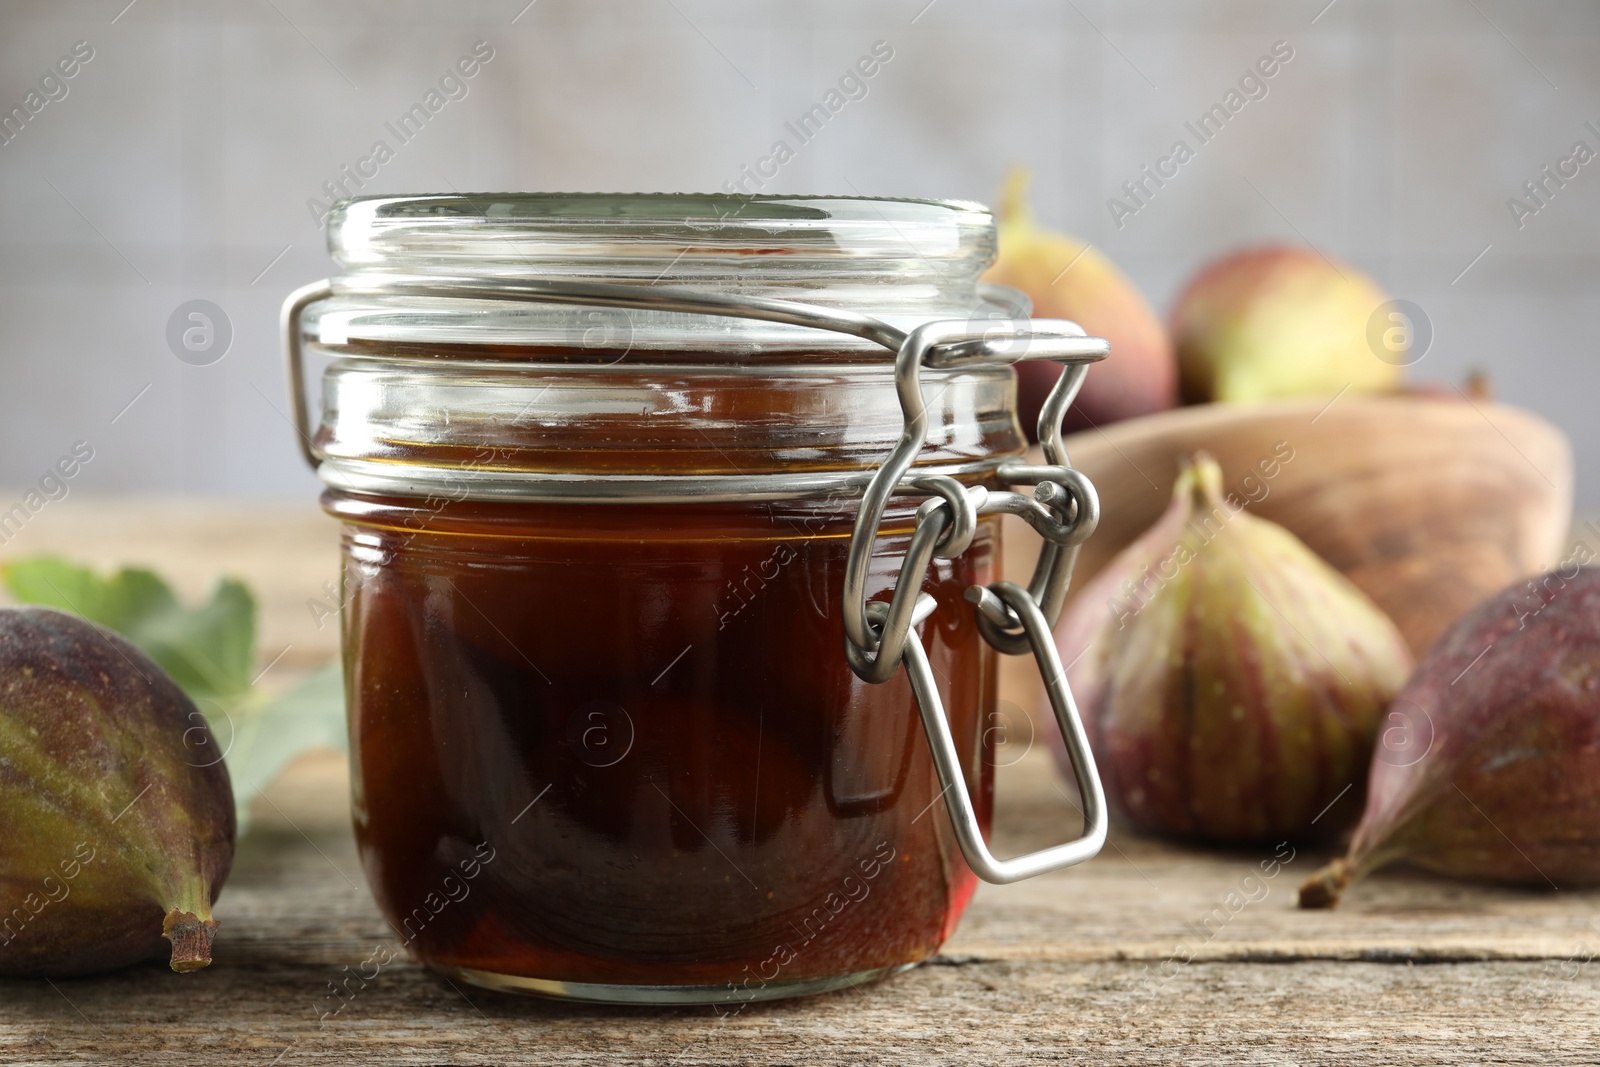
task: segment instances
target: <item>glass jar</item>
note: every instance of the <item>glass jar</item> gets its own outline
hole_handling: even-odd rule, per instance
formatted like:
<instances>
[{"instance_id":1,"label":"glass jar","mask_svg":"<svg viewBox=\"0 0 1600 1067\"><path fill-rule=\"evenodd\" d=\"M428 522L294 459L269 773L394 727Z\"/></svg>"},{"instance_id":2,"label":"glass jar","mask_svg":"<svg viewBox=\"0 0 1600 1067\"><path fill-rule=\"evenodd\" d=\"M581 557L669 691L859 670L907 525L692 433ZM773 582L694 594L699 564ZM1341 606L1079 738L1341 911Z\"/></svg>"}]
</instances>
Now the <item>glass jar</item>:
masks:
<instances>
[{"instance_id":1,"label":"glass jar","mask_svg":"<svg viewBox=\"0 0 1600 1067\"><path fill-rule=\"evenodd\" d=\"M954 927L981 875L1000 882L1088 858L1105 835L1099 784L1048 636L1075 549L1096 518L1092 488L1065 465L1023 465L1012 361L1054 357L1070 364L1046 413L1057 425L1088 363L1105 349L1070 324L1018 323L1020 297L977 284L995 249L988 210L968 203L804 197L520 195L366 197L341 204L329 218L329 247L343 274L290 296L283 321L302 447L325 483L324 508L343 523L343 642L356 836L371 888L394 932L431 968L487 987L616 1002L738 1002L833 989L900 970L932 955ZM996 697L996 648L1040 657L1087 802L1083 838L1016 862L987 853L994 771L984 734ZM1000 583L998 515L1020 514L1050 539L1030 590ZM324 357L320 422L312 428L301 368L307 353Z\"/></svg>"}]
</instances>

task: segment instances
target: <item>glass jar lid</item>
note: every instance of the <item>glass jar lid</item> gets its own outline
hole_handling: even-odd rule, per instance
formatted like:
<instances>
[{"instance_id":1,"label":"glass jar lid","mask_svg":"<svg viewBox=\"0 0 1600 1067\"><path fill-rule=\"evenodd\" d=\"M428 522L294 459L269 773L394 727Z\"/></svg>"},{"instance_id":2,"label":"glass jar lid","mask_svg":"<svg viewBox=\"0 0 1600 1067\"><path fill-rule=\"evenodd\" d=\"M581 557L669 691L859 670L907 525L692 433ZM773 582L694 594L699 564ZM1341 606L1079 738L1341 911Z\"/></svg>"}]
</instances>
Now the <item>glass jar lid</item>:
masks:
<instances>
[{"instance_id":1,"label":"glass jar lid","mask_svg":"<svg viewBox=\"0 0 1600 1067\"><path fill-rule=\"evenodd\" d=\"M597 261L607 261L607 276L653 282L670 272L682 279L700 276L740 279L762 285L827 269L875 279L887 271L945 285L971 283L995 254L994 222L988 208L974 202L813 196L732 196L660 193L656 194L461 194L437 196L372 196L343 201L329 216L328 239L331 256L345 271L405 271L427 262L442 272L475 276L526 273L590 275Z\"/></svg>"},{"instance_id":2,"label":"glass jar lid","mask_svg":"<svg viewBox=\"0 0 1600 1067\"><path fill-rule=\"evenodd\" d=\"M335 208L329 245L345 273L292 294L282 318L303 451L328 485L348 491L464 499L639 501L791 499L863 487L888 451L917 446L906 462L933 475L982 480L1026 446L1015 415L1014 359L1100 359L1105 345L1070 323L1029 324L1021 295L977 280L996 248L993 218L983 206L961 202L854 198L508 194L361 198ZM304 399L305 352L323 354L321 425L313 428Z\"/></svg>"},{"instance_id":3,"label":"glass jar lid","mask_svg":"<svg viewBox=\"0 0 1600 1067\"><path fill-rule=\"evenodd\" d=\"M514 346L566 347L568 359L606 362L624 350L645 361L664 351L677 363L692 344L701 360L792 357L825 341L831 353L845 348L880 362L886 353L874 343L787 324L659 311L384 294L397 281L421 278L496 279L527 277L588 280L640 286L686 286L868 312L903 330L938 317L1014 317L1027 311L1017 294L979 286L978 277L995 256L995 226L989 209L971 202L807 196L733 196L690 194L457 194L363 197L341 203L329 216L328 249L343 272L333 280L334 296L309 309L304 321L310 343L361 349L364 343L430 345Z\"/></svg>"}]
</instances>

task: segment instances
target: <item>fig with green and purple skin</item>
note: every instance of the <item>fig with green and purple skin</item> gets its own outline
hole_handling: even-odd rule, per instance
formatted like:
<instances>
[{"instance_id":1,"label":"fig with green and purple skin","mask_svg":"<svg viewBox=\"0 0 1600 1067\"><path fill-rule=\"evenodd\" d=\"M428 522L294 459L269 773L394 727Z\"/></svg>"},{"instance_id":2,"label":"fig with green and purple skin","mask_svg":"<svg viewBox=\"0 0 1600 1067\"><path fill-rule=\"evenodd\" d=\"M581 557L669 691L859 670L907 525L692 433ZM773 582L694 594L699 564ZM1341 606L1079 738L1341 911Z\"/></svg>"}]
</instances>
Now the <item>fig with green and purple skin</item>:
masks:
<instances>
[{"instance_id":1,"label":"fig with green and purple skin","mask_svg":"<svg viewBox=\"0 0 1600 1067\"><path fill-rule=\"evenodd\" d=\"M1323 837L1353 823L1357 806L1334 803L1365 775L1381 710L1405 682L1413 661L1394 624L1365 595L1284 528L1246 512L1242 498L1224 491L1223 473L1213 457L1201 452L1179 474L1170 506L1153 527L1114 558L1074 600L1057 631L1057 642L1085 720L1108 796L1122 820L1144 831L1215 843L1248 844Z\"/></svg>"},{"instance_id":2,"label":"fig with green and purple skin","mask_svg":"<svg viewBox=\"0 0 1600 1067\"><path fill-rule=\"evenodd\" d=\"M1300 889L1301 907L1333 907L1350 883L1387 863L1403 861L1458 879L1564 889L1600 884L1600 568L1570 565L1499 593L1465 615L1424 655L1411 681L1389 710L1395 746L1380 744L1373 758L1365 812L1347 853L1314 875Z\"/></svg>"},{"instance_id":3,"label":"fig with green and purple skin","mask_svg":"<svg viewBox=\"0 0 1600 1067\"><path fill-rule=\"evenodd\" d=\"M1029 297L1035 317L1068 319L1080 325L1088 334L1108 339L1116 358L1092 365L1073 404L1066 412L1064 426L1069 433L1171 408L1177 404L1177 366L1166 328L1139 290L1099 248L1075 237L1043 227L1034 218L1027 199L1028 173L1018 167L1008 174L998 207L997 256L983 280L1017 289ZM1044 359L1016 362L1018 418L1030 441L1036 440L1037 420L1048 394L1063 371L1062 365Z\"/></svg>"},{"instance_id":4,"label":"fig with green and purple skin","mask_svg":"<svg viewBox=\"0 0 1600 1067\"><path fill-rule=\"evenodd\" d=\"M1400 384L1401 365L1378 356L1368 333L1372 317L1389 300L1383 289L1348 263L1341 267L1310 246L1269 245L1241 249L1209 263L1178 296L1171 315L1172 336L1177 355L1181 393L1187 402L1255 402L1273 398L1392 391Z\"/></svg>"},{"instance_id":5,"label":"fig with green and purple skin","mask_svg":"<svg viewBox=\"0 0 1600 1067\"><path fill-rule=\"evenodd\" d=\"M209 729L192 702L151 659L119 635L61 611L33 607L0 609L0 920L0 974L66 976L100 972L167 955L175 971L206 967L217 924L210 909L231 865L235 833L235 811L227 773Z\"/></svg>"}]
</instances>

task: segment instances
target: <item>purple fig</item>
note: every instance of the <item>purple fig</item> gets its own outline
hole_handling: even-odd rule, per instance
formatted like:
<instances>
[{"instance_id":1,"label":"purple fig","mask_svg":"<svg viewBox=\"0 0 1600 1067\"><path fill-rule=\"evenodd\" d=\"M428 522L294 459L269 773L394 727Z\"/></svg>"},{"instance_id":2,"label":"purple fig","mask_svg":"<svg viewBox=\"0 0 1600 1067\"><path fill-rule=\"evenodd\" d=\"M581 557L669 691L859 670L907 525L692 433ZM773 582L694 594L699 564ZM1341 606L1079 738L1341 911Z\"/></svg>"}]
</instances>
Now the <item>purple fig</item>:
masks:
<instances>
[{"instance_id":1,"label":"purple fig","mask_svg":"<svg viewBox=\"0 0 1600 1067\"><path fill-rule=\"evenodd\" d=\"M127 640L78 617L47 608L0 609L0 856L0 974L60 976L99 972L169 954L173 970L188 971L207 966L216 925L210 909L232 862L236 816L227 771L197 708L156 664Z\"/></svg>"},{"instance_id":2,"label":"purple fig","mask_svg":"<svg viewBox=\"0 0 1600 1067\"><path fill-rule=\"evenodd\" d=\"M1056 636L1114 810L1136 829L1217 843L1256 843L1317 836L1349 826L1355 815L1329 806L1365 774L1381 710L1404 683L1412 665L1407 647L1393 623L1367 597L1284 528L1246 513L1239 497L1224 492L1222 470L1203 452L1181 471L1170 507L1152 528L1117 556L1074 600Z\"/></svg>"},{"instance_id":3,"label":"purple fig","mask_svg":"<svg viewBox=\"0 0 1600 1067\"><path fill-rule=\"evenodd\" d=\"M1389 862L1404 861L1448 876L1488 882L1565 888L1600 884L1600 568L1571 566L1498 593L1457 621L1423 657L1412 680L1389 709L1385 741L1374 753L1364 814L1346 856L1323 868L1300 888L1301 907L1332 907L1352 881Z\"/></svg>"}]
</instances>

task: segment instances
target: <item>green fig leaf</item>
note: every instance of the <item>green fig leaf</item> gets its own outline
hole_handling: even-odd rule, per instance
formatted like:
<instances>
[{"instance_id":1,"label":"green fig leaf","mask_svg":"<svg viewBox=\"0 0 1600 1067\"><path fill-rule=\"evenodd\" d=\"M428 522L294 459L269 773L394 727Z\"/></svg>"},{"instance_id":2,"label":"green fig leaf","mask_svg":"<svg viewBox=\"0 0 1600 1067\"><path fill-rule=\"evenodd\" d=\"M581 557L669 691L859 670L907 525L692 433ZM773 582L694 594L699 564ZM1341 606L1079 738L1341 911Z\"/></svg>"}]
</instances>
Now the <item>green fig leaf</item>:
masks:
<instances>
[{"instance_id":1,"label":"green fig leaf","mask_svg":"<svg viewBox=\"0 0 1600 1067\"><path fill-rule=\"evenodd\" d=\"M342 666L337 660L305 677L298 685L253 710L227 712L228 722L213 722L213 733L224 746L242 832L247 822L251 803L297 756L312 749L327 747L344 752L347 742Z\"/></svg>"},{"instance_id":2,"label":"green fig leaf","mask_svg":"<svg viewBox=\"0 0 1600 1067\"><path fill-rule=\"evenodd\" d=\"M4 563L0 572L10 593L20 602L60 608L121 633L157 662L192 698L225 702L250 691L256 650L256 602L248 588L234 578L221 580L208 601L192 608L182 604L165 581L147 568L125 568L106 578L89 569L55 557L36 557Z\"/></svg>"}]
</instances>

